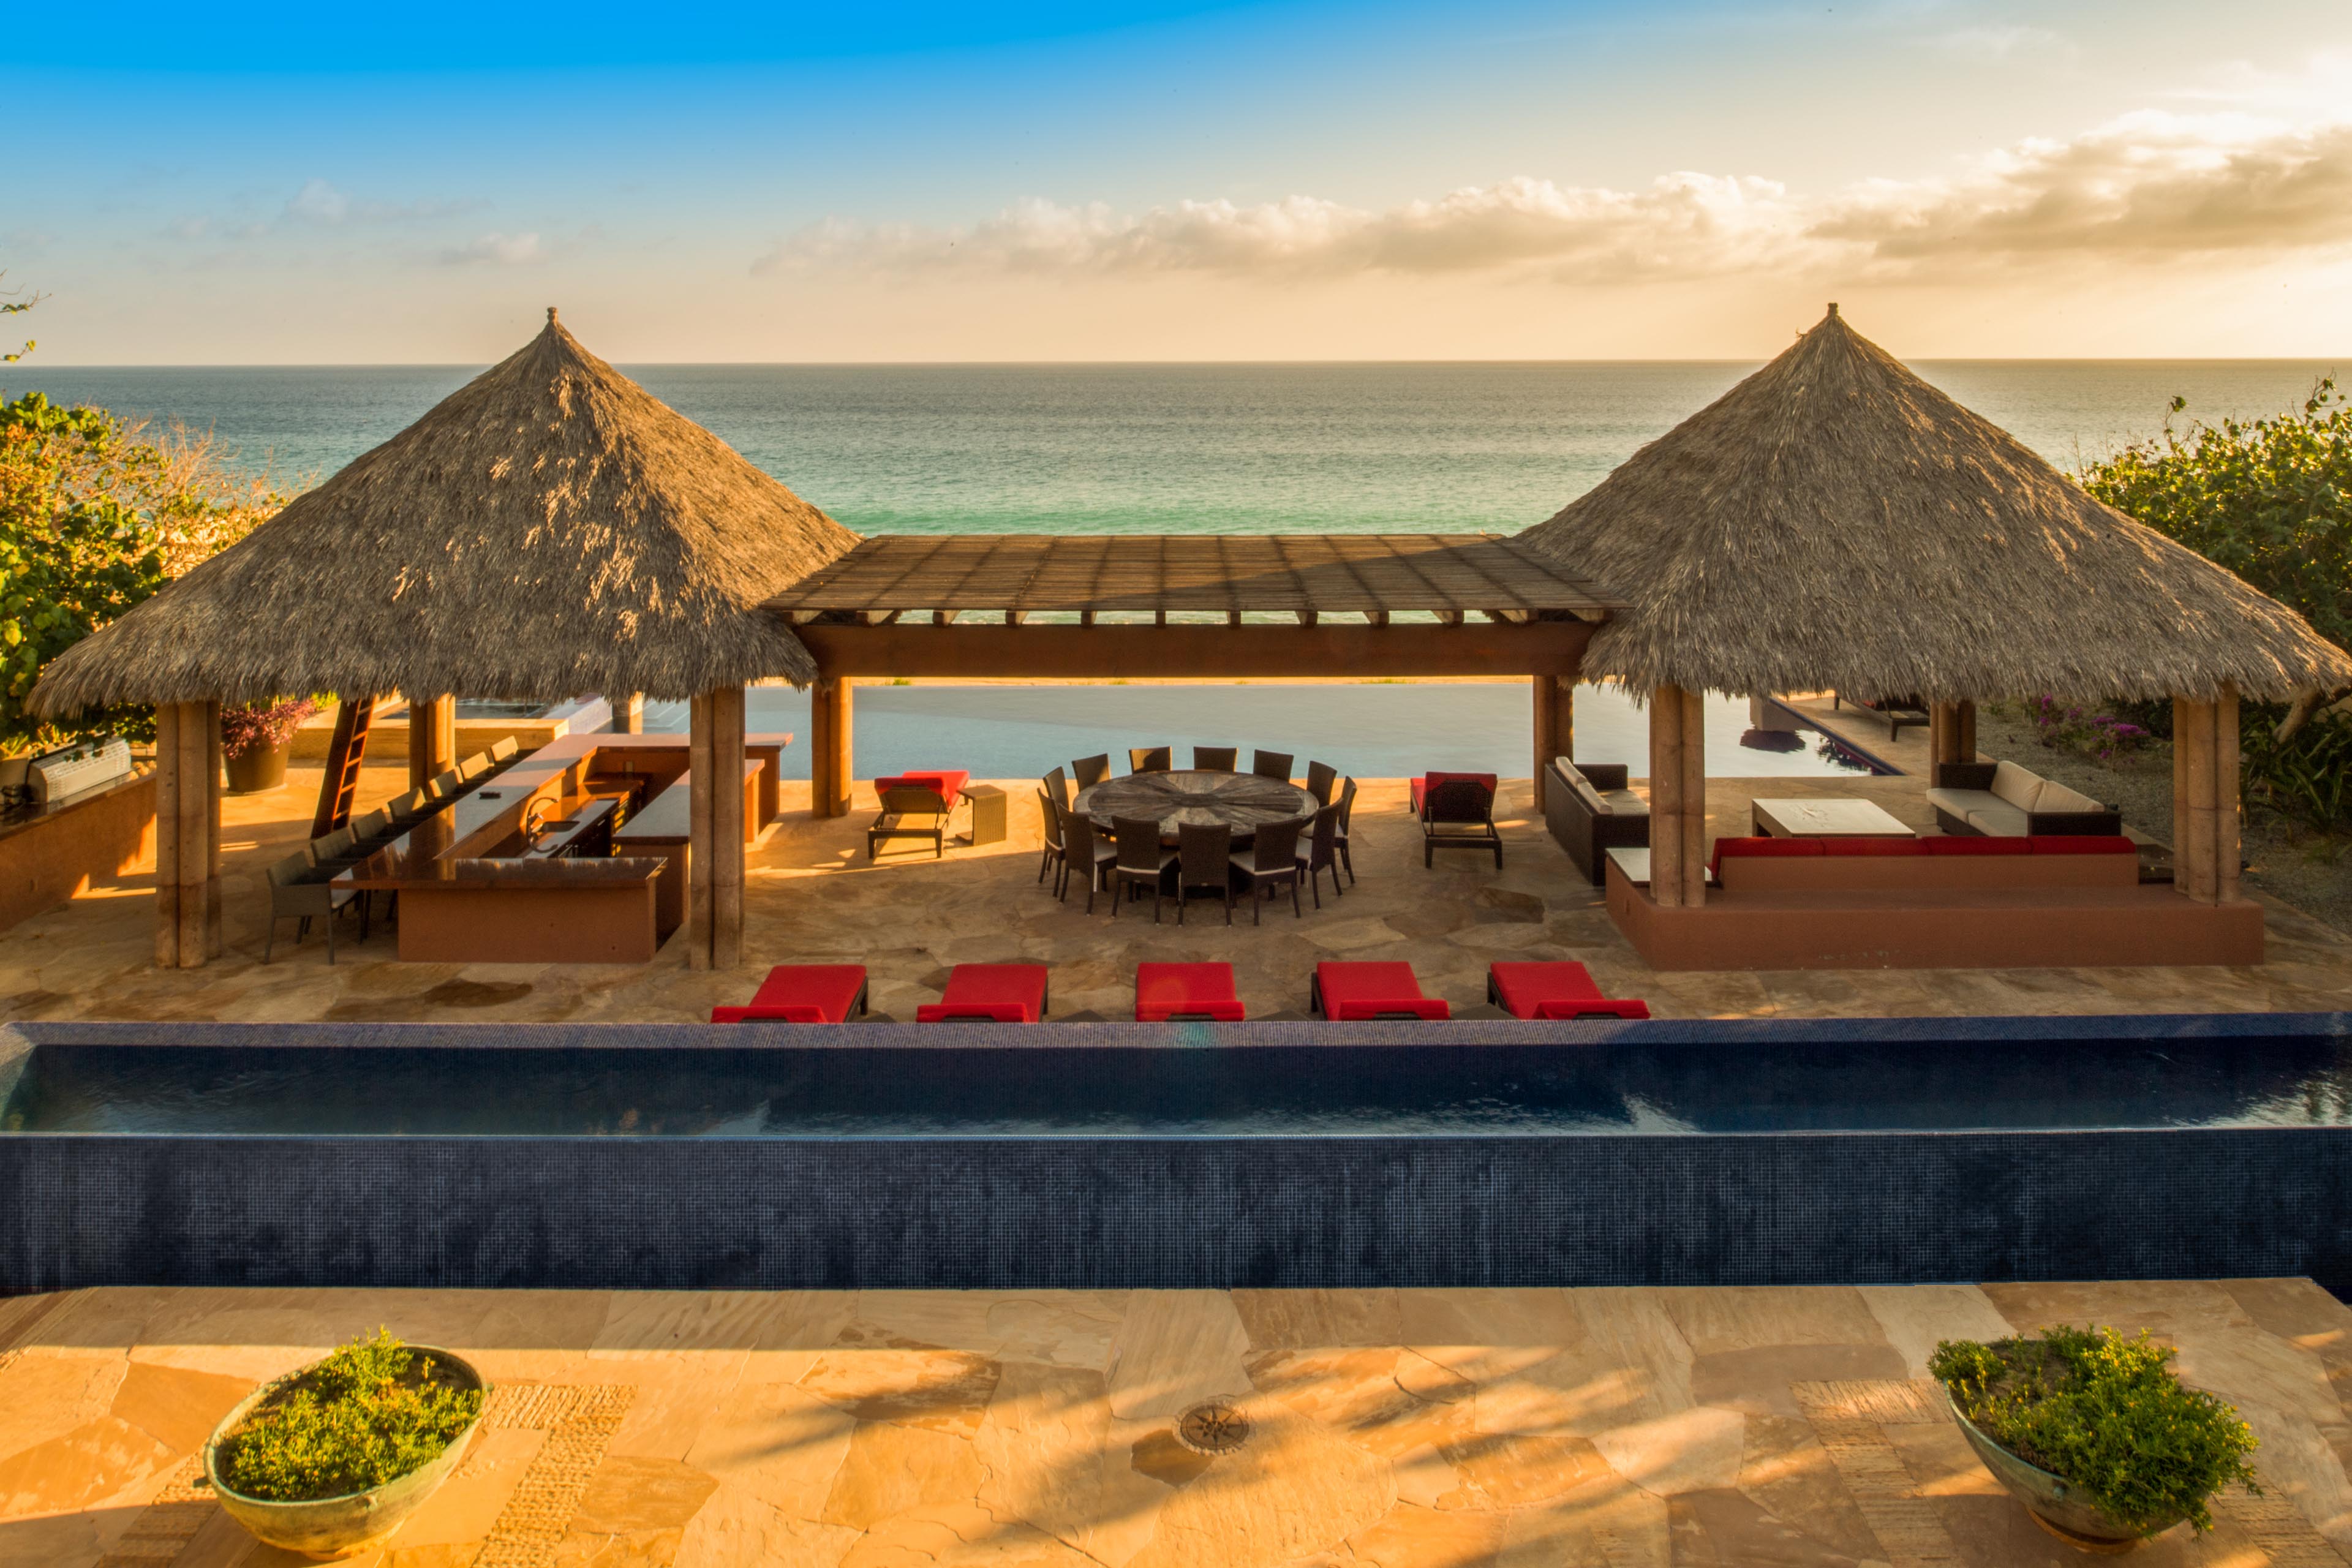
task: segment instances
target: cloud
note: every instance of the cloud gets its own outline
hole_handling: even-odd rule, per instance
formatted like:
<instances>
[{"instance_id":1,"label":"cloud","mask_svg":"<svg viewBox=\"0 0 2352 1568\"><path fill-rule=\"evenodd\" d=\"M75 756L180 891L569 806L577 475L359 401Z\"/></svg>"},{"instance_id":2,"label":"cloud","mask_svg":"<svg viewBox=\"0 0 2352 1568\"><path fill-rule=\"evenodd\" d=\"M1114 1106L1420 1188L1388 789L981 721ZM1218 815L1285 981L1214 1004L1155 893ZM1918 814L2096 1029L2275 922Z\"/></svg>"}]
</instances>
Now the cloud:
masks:
<instances>
[{"instance_id":1,"label":"cloud","mask_svg":"<svg viewBox=\"0 0 2352 1568\"><path fill-rule=\"evenodd\" d=\"M2017 254L2081 258L2296 250L2352 241L2352 122L2299 128L2237 114L2179 115L2149 111L2119 119L2070 140L2029 140L1945 179L1873 181L1809 197L1762 176L1675 172L1632 191L1574 185L1524 175L1374 211L1305 195L1252 205L1191 199L1131 214L1033 198L968 227L939 227L828 218L789 236L752 263L755 275L822 271L916 276L951 268L1053 275L1192 272L1287 281L1378 273L1427 276L1479 272L1573 284L1688 279L1768 268L1788 275L1854 272L1925 279Z\"/></svg>"},{"instance_id":2,"label":"cloud","mask_svg":"<svg viewBox=\"0 0 2352 1568\"><path fill-rule=\"evenodd\" d=\"M396 222L447 216L470 210L481 204L467 202L423 202L406 205L356 200L324 178L312 177L285 204L285 216L291 220L321 226L334 226L351 223Z\"/></svg>"},{"instance_id":3,"label":"cloud","mask_svg":"<svg viewBox=\"0 0 2352 1568\"><path fill-rule=\"evenodd\" d=\"M2151 111L2126 117L2070 142L2030 142L1999 155L1970 176L1947 184L1876 186L1856 194L1811 230L1823 240L1861 242L1881 261L1922 262L1937 258L2063 254L2159 256L2246 250L2287 251L2352 242L2352 123L2295 129L2222 115L2184 116Z\"/></svg>"},{"instance_id":4,"label":"cloud","mask_svg":"<svg viewBox=\"0 0 2352 1568\"><path fill-rule=\"evenodd\" d=\"M1944 52L1979 60L2004 61L2020 58L2039 58L2046 61L2071 62L2081 54L2074 40L2047 28L2016 24L1970 26L1934 36L1927 42Z\"/></svg>"},{"instance_id":5,"label":"cloud","mask_svg":"<svg viewBox=\"0 0 2352 1568\"><path fill-rule=\"evenodd\" d=\"M441 251L439 258L444 265L458 266L484 264L508 266L524 265L546 259L549 253L537 232L510 235L488 232L467 245Z\"/></svg>"}]
</instances>

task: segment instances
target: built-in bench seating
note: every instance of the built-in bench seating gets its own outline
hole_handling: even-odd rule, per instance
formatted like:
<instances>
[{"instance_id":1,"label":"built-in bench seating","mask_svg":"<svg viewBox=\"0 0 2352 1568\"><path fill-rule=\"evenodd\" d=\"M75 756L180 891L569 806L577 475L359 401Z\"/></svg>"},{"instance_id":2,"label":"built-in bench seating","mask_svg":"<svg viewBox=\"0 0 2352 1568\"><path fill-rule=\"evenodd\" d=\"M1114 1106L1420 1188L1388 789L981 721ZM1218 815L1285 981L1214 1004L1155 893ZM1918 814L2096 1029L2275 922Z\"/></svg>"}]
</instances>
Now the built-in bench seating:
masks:
<instances>
[{"instance_id":1,"label":"built-in bench seating","mask_svg":"<svg viewBox=\"0 0 2352 1568\"><path fill-rule=\"evenodd\" d=\"M1609 848L1646 848L1650 842L1649 807L1646 800L1629 787L1628 769L1624 764L1577 763L1563 756L1549 763L1544 805L1548 828L1593 887L1603 886Z\"/></svg>"},{"instance_id":2,"label":"built-in bench seating","mask_svg":"<svg viewBox=\"0 0 2352 1568\"><path fill-rule=\"evenodd\" d=\"M1905 840L1718 839L1711 865L1720 882L1697 907L1664 907L1612 857L1606 896L1612 920L1648 963L1666 970L1781 970L1842 968L1964 968L2252 964L2263 960L2263 912L2250 900L2218 905L2196 903L2165 884L2141 884L2136 844L2116 834L2003 837L1952 836Z\"/></svg>"},{"instance_id":3,"label":"built-in bench seating","mask_svg":"<svg viewBox=\"0 0 2352 1568\"><path fill-rule=\"evenodd\" d=\"M1995 763L1943 763L1937 767L1935 784L1926 795L1947 835L2020 837L2038 836L2119 835L2122 831L2119 811L2071 788L2044 778L2014 763L2004 761Z\"/></svg>"}]
</instances>

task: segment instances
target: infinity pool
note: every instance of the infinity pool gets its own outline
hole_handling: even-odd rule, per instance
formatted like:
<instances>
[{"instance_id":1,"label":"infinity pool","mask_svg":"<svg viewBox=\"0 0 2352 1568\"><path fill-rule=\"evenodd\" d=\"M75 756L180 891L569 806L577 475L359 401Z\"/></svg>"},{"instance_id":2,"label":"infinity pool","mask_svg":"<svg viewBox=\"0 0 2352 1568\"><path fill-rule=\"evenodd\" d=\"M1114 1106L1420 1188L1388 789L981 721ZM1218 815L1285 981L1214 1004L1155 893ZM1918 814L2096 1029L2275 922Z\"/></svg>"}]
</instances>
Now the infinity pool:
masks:
<instances>
[{"instance_id":1,"label":"infinity pool","mask_svg":"<svg viewBox=\"0 0 2352 1568\"><path fill-rule=\"evenodd\" d=\"M1318 1046L1236 1048L711 1048L686 1051L540 1048L230 1047L40 1045L24 1056L0 1110L0 1132L173 1135L364 1135L709 1139L1438 1136L2107 1130L2352 1125L2352 1044L2331 1039L2117 1041L1946 1044L1778 1042L1764 1049L1717 1043L1642 1043L1637 1035L1603 1043L1528 1046Z\"/></svg>"}]
</instances>

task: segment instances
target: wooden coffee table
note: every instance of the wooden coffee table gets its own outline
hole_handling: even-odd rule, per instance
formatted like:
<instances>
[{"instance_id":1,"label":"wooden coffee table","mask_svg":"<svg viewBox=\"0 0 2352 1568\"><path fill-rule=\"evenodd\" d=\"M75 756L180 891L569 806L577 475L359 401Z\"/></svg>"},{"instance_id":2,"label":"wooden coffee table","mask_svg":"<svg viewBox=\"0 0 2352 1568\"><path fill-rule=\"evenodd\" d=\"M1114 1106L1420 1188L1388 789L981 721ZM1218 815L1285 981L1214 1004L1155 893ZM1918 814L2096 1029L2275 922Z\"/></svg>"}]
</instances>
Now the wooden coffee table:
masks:
<instances>
[{"instance_id":1,"label":"wooden coffee table","mask_svg":"<svg viewBox=\"0 0 2352 1568\"><path fill-rule=\"evenodd\" d=\"M1846 798L1755 799L1751 802L1753 825L1756 834L1787 837L1858 837L1909 839L1917 837L1914 830L1872 802Z\"/></svg>"}]
</instances>

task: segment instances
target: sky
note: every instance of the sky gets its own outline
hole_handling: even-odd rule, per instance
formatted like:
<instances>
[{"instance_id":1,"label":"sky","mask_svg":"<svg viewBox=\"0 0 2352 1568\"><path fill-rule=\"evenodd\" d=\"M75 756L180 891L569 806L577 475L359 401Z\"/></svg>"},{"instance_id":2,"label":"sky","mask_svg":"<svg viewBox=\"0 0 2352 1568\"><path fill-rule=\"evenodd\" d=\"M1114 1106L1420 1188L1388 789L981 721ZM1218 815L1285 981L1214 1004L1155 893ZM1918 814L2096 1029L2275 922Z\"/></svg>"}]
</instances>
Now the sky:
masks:
<instances>
[{"instance_id":1,"label":"sky","mask_svg":"<svg viewBox=\"0 0 2352 1568\"><path fill-rule=\"evenodd\" d=\"M306 4L20 8L0 32L0 99L17 145L0 178L0 286L40 304L6 321L50 364L489 363L525 342L551 306L604 358L639 363L1752 358L1775 353L1834 299L1855 326L1904 357L2331 357L2352 350L2352 7L2342 0L1733 3L1203 4L772 7L653 5L330 7Z\"/></svg>"}]
</instances>

